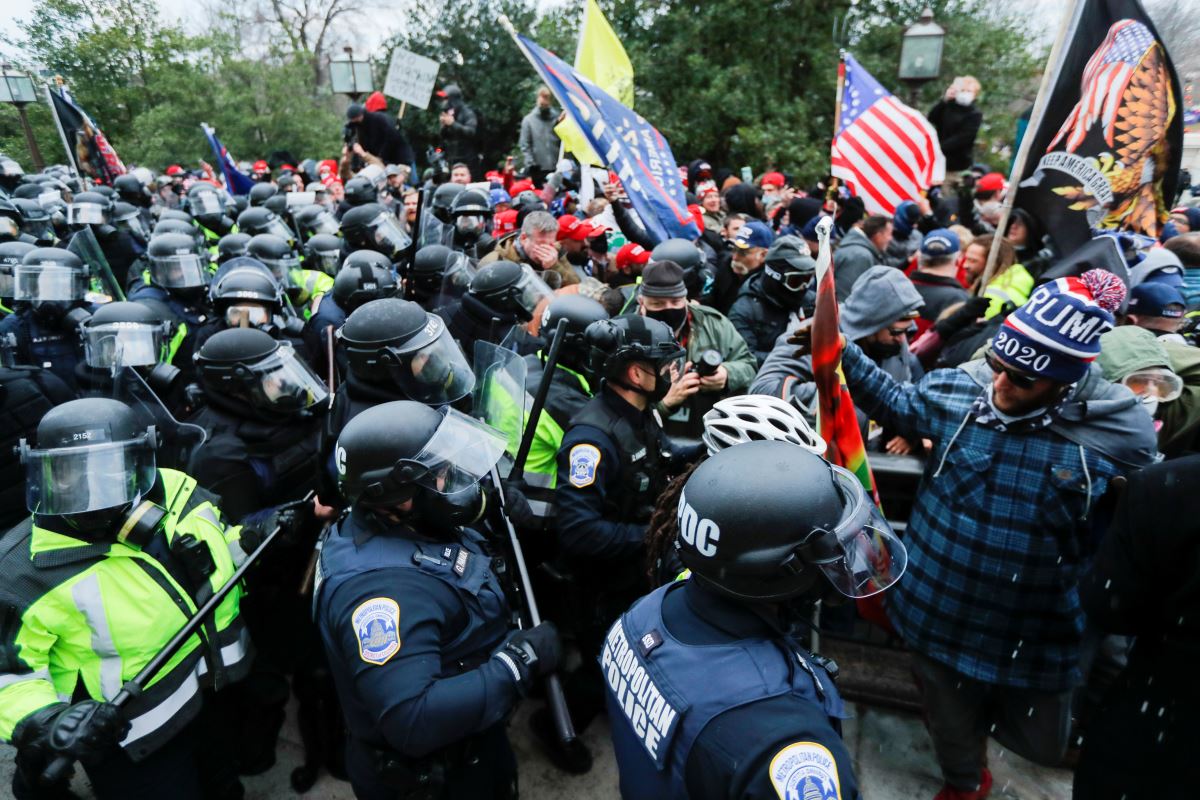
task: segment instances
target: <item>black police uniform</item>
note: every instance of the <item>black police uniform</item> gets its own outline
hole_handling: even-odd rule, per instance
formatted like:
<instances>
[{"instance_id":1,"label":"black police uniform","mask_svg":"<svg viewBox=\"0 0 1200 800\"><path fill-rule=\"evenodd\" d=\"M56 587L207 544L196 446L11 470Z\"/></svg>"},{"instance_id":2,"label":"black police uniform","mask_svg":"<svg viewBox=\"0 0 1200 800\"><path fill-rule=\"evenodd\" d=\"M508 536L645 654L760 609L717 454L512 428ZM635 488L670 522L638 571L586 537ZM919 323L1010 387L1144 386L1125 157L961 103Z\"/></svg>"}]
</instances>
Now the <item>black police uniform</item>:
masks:
<instances>
[{"instance_id":1,"label":"black police uniform","mask_svg":"<svg viewBox=\"0 0 1200 800\"><path fill-rule=\"evenodd\" d=\"M367 512L357 507L331 529L322 546L314 598L314 616L321 633L350 732L346 767L359 800L381 800L400 797L495 798L516 797L516 761L506 736L504 720L518 698L517 682L506 666L490 656L502 645L508 632L509 609L481 534L464 528L448 541L432 541L410 527L386 529Z\"/></svg>"},{"instance_id":2,"label":"black police uniform","mask_svg":"<svg viewBox=\"0 0 1200 800\"><path fill-rule=\"evenodd\" d=\"M474 359L474 342L482 341L498 344L511 334L517 352L523 355L535 352L541 343L523 328L524 321L513 312L496 310L488 306L468 292L456 302L435 310L437 314L443 318L453 338L457 341L470 361Z\"/></svg>"},{"instance_id":3,"label":"black police uniform","mask_svg":"<svg viewBox=\"0 0 1200 800\"><path fill-rule=\"evenodd\" d=\"M33 308L20 308L0 321L0 335L12 333L16 340L15 358L19 363L48 369L72 390L76 391L76 365L82 361L82 345L78 331L65 323L62 316L55 318L43 318ZM72 307L94 310L94 306L77 301Z\"/></svg>"},{"instance_id":4,"label":"black police uniform","mask_svg":"<svg viewBox=\"0 0 1200 800\"><path fill-rule=\"evenodd\" d=\"M7 530L29 516L25 504L25 471L14 449L22 438L31 438L44 414L55 406L73 399L72 391L54 373L39 367L0 367L0 529Z\"/></svg>"},{"instance_id":5,"label":"black police uniform","mask_svg":"<svg viewBox=\"0 0 1200 800\"><path fill-rule=\"evenodd\" d=\"M185 300L163 288L144 282L127 292L127 300L145 304L170 323L170 335L172 342L179 341L169 362L181 371L184 382L191 382L195 374L193 356L198 347L195 336L201 327L213 317L212 310L206 306L203 289L196 292L194 301Z\"/></svg>"},{"instance_id":6,"label":"black police uniform","mask_svg":"<svg viewBox=\"0 0 1200 800\"><path fill-rule=\"evenodd\" d=\"M351 372L347 371L322 428L319 447L319 457L320 471L318 496L323 504L340 507L345 504L336 488L337 472L335 461L336 442L341 432L354 417L371 407L384 403L409 399L400 388L392 384L377 384L366 381Z\"/></svg>"},{"instance_id":7,"label":"black police uniform","mask_svg":"<svg viewBox=\"0 0 1200 800\"><path fill-rule=\"evenodd\" d=\"M302 336L309 358L309 362L320 375L325 376L328 370L328 343L331 336L345 324L347 314L335 300L331 292L320 297L315 311L304 325ZM340 374L346 374L346 364L344 353L339 353L335 346L334 350L335 362Z\"/></svg>"},{"instance_id":8,"label":"black police uniform","mask_svg":"<svg viewBox=\"0 0 1200 800\"><path fill-rule=\"evenodd\" d=\"M638 602L611 627L600 656L623 797L627 800L681 798L700 800L734 797L754 799L853 800L860 797L848 752L840 736L840 720L846 717L842 701L825 667L792 639L774 631L748 608L690 581L665 585Z\"/></svg>"}]
</instances>

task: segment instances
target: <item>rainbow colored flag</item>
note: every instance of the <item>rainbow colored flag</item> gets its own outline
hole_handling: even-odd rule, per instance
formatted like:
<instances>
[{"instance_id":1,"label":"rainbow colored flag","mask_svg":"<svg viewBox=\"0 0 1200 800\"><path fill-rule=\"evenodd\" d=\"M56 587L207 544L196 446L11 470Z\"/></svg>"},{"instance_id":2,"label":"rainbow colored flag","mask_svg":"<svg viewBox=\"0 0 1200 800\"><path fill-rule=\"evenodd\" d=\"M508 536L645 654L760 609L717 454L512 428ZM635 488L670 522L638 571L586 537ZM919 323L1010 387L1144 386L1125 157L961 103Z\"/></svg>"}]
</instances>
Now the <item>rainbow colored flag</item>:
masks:
<instances>
[{"instance_id":1,"label":"rainbow colored flag","mask_svg":"<svg viewBox=\"0 0 1200 800\"><path fill-rule=\"evenodd\" d=\"M836 298L830 239L833 222L827 216L817 224L819 250L816 265L818 288L812 327L812 367L818 394L818 429L828 446L825 456L829 461L854 473L879 506L879 497L869 464L851 396L841 367L842 343L839 327L839 311Z\"/></svg>"}]
</instances>

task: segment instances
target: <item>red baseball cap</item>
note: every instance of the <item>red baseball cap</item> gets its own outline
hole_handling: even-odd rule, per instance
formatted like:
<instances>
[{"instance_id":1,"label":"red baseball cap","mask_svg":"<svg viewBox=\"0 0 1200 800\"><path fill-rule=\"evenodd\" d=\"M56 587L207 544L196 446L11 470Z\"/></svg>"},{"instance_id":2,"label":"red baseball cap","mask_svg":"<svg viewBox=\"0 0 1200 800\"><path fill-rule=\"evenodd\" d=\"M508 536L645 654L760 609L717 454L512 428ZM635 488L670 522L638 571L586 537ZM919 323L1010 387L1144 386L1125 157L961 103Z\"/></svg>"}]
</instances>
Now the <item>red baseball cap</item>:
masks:
<instances>
[{"instance_id":1,"label":"red baseball cap","mask_svg":"<svg viewBox=\"0 0 1200 800\"><path fill-rule=\"evenodd\" d=\"M976 184L976 190L984 192L1002 191L1006 182L1002 173L995 172L991 172L980 177Z\"/></svg>"},{"instance_id":2,"label":"red baseball cap","mask_svg":"<svg viewBox=\"0 0 1200 800\"><path fill-rule=\"evenodd\" d=\"M165 169L165 174L172 177L183 174L183 170L180 166L176 164L172 164Z\"/></svg>"},{"instance_id":3,"label":"red baseball cap","mask_svg":"<svg viewBox=\"0 0 1200 800\"><path fill-rule=\"evenodd\" d=\"M444 89L440 89L435 92L435 96L440 98L444 98L448 96Z\"/></svg>"},{"instance_id":4,"label":"red baseball cap","mask_svg":"<svg viewBox=\"0 0 1200 800\"><path fill-rule=\"evenodd\" d=\"M493 231L497 236L506 234L515 231L517 226L518 211L515 209L510 209L496 213L493 220Z\"/></svg>"},{"instance_id":5,"label":"red baseball cap","mask_svg":"<svg viewBox=\"0 0 1200 800\"><path fill-rule=\"evenodd\" d=\"M270 168L268 164L265 160L259 160L253 163L252 172L270 172Z\"/></svg>"},{"instance_id":6,"label":"red baseball cap","mask_svg":"<svg viewBox=\"0 0 1200 800\"><path fill-rule=\"evenodd\" d=\"M515 198L521 191L534 191L533 181L529 179L521 179L523 180L514 181L509 188L509 195Z\"/></svg>"},{"instance_id":7,"label":"red baseball cap","mask_svg":"<svg viewBox=\"0 0 1200 800\"><path fill-rule=\"evenodd\" d=\"M336 161L332 159L326 159L319 162L318 167L318 172L322 172L327 171L332 174L337 174L338 166Z\"/></svg>"},{"instance_id":8,"label":"red baseball cap","mask_svg":"<svg viewBox=\"0 0 1200 800\"><path fill-rule=\"evenodd\" d=\"M285 163L280 168L281 171L289 171L294 173L297 169L293 166Z\"/></svg>"},{"instance_id":9,"label":"red baseball cap","mask_svg":"<svg viewBox=\"0 0 1200 800\"><path fill-rule=\"evenodd\" d=\"M715 182L711 181L703 181L697 188L697 195L702 198L710 194L719 194L720 191Z\"/></svg>"},{"instance_id":10,"label":"red baseball cap","mask_svg":"<svg viewBox=\"0 0 1200 800\"><path fill-rule=\"evenodd\" d=\"M651 256L650 252L640 245L633 242L628 242L617 251L615 258L615 263L618 270L627 271L631 265L644 265L649 261Z\"/></svg>"},{"instance_id":11,"label":"red baseball cap","mask_svg":"<svg viewBox=\"0 0 1200 800\"><path fill-rule=\"evenodd\" d=\"M584 220L569 214L565 214L558 218L559 228L557 236L558 241L569 239L581 241L597 236L607 229L602 226L596 226L589 220Z\"/></svg>"},{"instance_id":12,"label":"red baseball cap","mask_svg":"<svg viewBox=\"0 0 1200 800\"><path fill-rule=\"evenodd\" d=\"M786 180L783 174L779 172L770 172L762 175L760 182L761 186L765 186L772 185L781 188L786 185Z\"/></svg>"}]
</instances>

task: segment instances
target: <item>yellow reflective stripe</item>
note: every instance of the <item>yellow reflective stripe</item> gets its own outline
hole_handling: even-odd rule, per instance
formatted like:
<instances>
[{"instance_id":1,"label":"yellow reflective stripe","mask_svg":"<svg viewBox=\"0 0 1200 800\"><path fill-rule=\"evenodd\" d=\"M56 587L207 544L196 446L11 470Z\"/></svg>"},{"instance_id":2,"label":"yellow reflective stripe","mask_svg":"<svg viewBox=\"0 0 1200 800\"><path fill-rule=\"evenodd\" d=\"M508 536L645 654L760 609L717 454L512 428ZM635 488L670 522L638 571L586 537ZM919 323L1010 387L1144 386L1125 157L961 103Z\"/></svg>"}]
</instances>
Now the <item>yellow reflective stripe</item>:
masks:
<instances>
[{"instance_id":1,"label":"yellow reflective stripe","mask_svg":"<svg viewBox=\"0 0 1200 800\"><path fill-rule=\"evenodd\" d=\"M122 659L113 641L105 610L97 575L93 573L75 583L71 588L72 600L85 619L91 632L91 647L95 655L99 658L101 689L104 699L112 699L120 690L123 683L122 676Z\"/></svg>"},{"instance_id":2,"label":"yellow reflective stripe","mask_svg":"<svg viewBox=\"0 0 1200 800\"><path fill-rule=\"evenodd\" d=\"M168 351L166 361L168 363L173 363L174 359L187 335L188 331L186 322L180 322L178 327L168 346Z\"/></svg>"}]
</instances>

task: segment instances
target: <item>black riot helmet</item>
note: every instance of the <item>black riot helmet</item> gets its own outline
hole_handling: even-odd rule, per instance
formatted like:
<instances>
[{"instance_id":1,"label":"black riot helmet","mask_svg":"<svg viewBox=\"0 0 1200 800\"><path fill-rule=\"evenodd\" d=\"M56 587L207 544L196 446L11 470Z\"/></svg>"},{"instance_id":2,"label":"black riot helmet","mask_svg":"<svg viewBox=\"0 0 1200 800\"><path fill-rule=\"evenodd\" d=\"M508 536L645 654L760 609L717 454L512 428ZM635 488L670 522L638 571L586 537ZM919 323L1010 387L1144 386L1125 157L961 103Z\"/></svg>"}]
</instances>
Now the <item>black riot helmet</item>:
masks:
<instances>
[{"instance_id":1,"label":"black riot helmet","mask_svg":"<svg viewBox=\"0 0 1200 800\"><path fill-rule=\"evenodd\" d=\"M703 264L702 254L693 242L680 238L672 238L663 241L652 249L649 263L665 261L673 261L683 269L683 281L689 298L698 298L702 291L704 281L701 271Z\"/></svg>"},{"instance_id":2,"label":"black riot helmet","mask_svg":"<svg viewBox=\"0 0 1200 800\"><path fill-rule=\"evenodd\" d=\"M34 238L39 246L50 246L58 239L54 227L52 215L34 199L15 197L10 202L15 206L21 217L21 231Z\"/></svg>"},{"instance_id":3,"label":"black riot helmet","mask_svg":"<svg viewBox=\"0 0 1200 800\"><path fill-rule=\"evenodd\" d=\"M282 220L287 220L290 214L286 195L282 194L277 194L263 202L263 207L269 209L274 213Z\"/></svg>"},{"instance_id":4,"label":"black riot helmet","mask_svg":"<svg viewBox=\"0 0 1200 800\"><path fill-rule=\"evenodd\" d=\"M281 238L289 242L293 240L294 234L276 214L267 208L259 207L251 207L240 213L237 219L237 224L240 232L253 236L261 234L270 234Z\"/></svg>"},{"instance_id":5,"label":"black riot helmet","mask_svg":"<svg viewBox=\"0 0 1200 800\"><path fill-rule=\"evenodd\" d=\"M116 177L113 182L113 186L121 200L137 207L143 208L150 207L152 200L152 196L149 190L135 175L125 174Z\"/></svg>"},{"instance_id":6,"label":"black riot helmet","mask_svg":"<svg viewBox=\"0 0 1200 800\"><path fill-rule=\"evenodd\" d=\"M201 385L209 401L240 416L246 416L248 412L259 418L274 421L308 415L327 401L329 396L326 387L306 363L295 354L290 342L277 340L263 331L252 328L233 328L216 333L206 341L194 358Z\"/></svg>"},{"instance_id":7,"label":"black riot helmet","mask_svg":"<svg viewBox=\"0 0 1200 800\"><path fill-rule=\"evenodd\" d=\"M108 398L85 398L64 403L48 411L39 422L33 444L22 439L18 449L26 474L26 502L28 510L38 515L74 517L81 527L107 526L115 517L101 513L129 509L150 491L157 479L155 454L157 439L154 428L140 425L135 413L123 403Z\"/></svg>"},{"instance_id":8,"label":"black riot helmet","mask_svg":"<svg viewBox=\"0 0 1200 800\"><path fill-rule=\"evenodd\" d=\"M364 510L385 509L395 514L399 507L413 500L412 508L403 515L424 535L446 535L457 525L469 523L482 512L478 482L493 469L503 452L506 440L500 433L481 422L449 408L434 409L413 401L396 401L376 405L355 416L340 433L334 454L340 492L351 504Z\"/></svg>"},{"instance_id":9,"label":"black riot helmet","mask_svg":"<svg viewBox=\"0 0 1200 800\"><path fill-rule=\"evenodd\" d=\"M456 197L452 209L452 214L457 231L460 235L469 239L475 239L488 230L492 216L489 197L480 190L468 189Z\"/></svg>"},{"instance_id":10,"label":"black riot helmet","mask_svg":"<svg viewBox=\"0 0 1200 800\"><path fill-rule=\"evenodd\" d=\"M20 182L25 174L23 169L20 164L13 159L0 153L0 187L10 193Z\"/></svg>"},{"instance_id":11,"label":"black riot helmet","mask_svg":"<svg viewBox=\"0 0 1200 800\"><path fill-rule=\"evenodd\" d=\"M174 220L188 224L192 224L193 218L191 214L180 209L163 209L160 213L159 220Z\"/></svg>"},{"instance_id":12,"label":"black riot helmet","mask_svg":"<svg viewBox=\"0 0 1200 800\"><path fill-rule=\"evenodd\" d=\"M117 198L115 190L111 187L106 185L96 185L89 190L91 191L100 194L107 198L110 202L114 202Z\"/></svg>"},{"instance_id":13,"label":"black riot helmet","mask_svg":"<svg viewBox=\"0 0 1200 800\"><path fill-rule=\"evenodd\" d=\"M13 302L28 302L36 309L43 306L63 311L84 298L88 284L88 269L77 254L62 248L44 247L31 249L22 257L21 262L13 267Z\"/></svg>"},{"instance_id":14,"label":"black riot helmet","mask_svg":"<svg viewBox=\"0 0 1200 800\"><path fill-rule=\"evenodd\" d=\"M381 254L363 250L350 254L335 278L332 293L334 301L346 314L350 314L369 301L395 296L398 288L389 260Z\"/></svg>"},{"instance_id":15,"label":"black riot helmet","mask_svg":"<svg viewBox=\"0 0 1200 800\"><path fill-rule=\"evenodd\" d=\"M218 254L217 260L218 264L222 264L234 258L246 256L248 251L248 245L252 237L248 234L239 232L237 233L227 234L219 239L217 246Z\"/></svg>"},{"instance_id":16,"label":"black riot helmet","mask_svg":"<svg viewBox=\"0 0 1200 800\"><path fill-rule=\"evenodd\" d=\"M820 598L828 584L847 597L866 597L883 591L901 578L907 563L907 553L854 474L793 443L780 441L751 441L721 450L701 464L685 483L678 505L679 536L675 544L681 559L696 579L733 598L750 601L784 601L807 593ZM828 583L819 584L822 574Z\"/></svg>"},{"instance_id":17,"label":"black riot helmet","mask_svg":"<svg viewBox=\"0 0 1200 800\"><path fill-rule=\"evenodd\" d=\"M627 314L592 323L585 331L585 340L591 349L590 368L592 373L625 388L644 393L654 402L662 399L670 389L671 381L669 367L684 358L686 351L677 342L669 326L659 320L635 314ZM648 393L624 382L626 366L635 362L648 363L658 376L655 390Z\"/></svg>"},{"instance_id":18,"label":"black riot helmet","mask_svg":"<svg viewBox=\"0 0 1200 800\"><path fill-rule=\"evenodd\" d=\"M305 206L295 210L292 216L298 227L302 237L309 237L322 234L329 235L336 235L339 231L339 222L323 205L314 204Z\"/></svg>"},{"instance_id":19,"label":"black riot helmet","mask_svg":"<svg viewBox=\"0 0 1200 800\"><path fill-rule=\"evenodd\" d=\"M303 266L307 269L324 273L332 276L337 274L341 256L342 240L337 236L323 233L311 236L305 243L303 247Z\"/></svg>"},{"instance_id":20,"label":"black riot helmet","mask_svg":"<svg viewBox=\"0 0 1200 800\"><path fill-rule=\"evenodd\" d=\"M0 196L0 237L4 237L3 241L10 241L18 238L21 232L21 214L13 203L6 198Z\"/></svg>"},{"instance_id":21,"label":"black riot helmet","mask_svg":"<svg viewBox=\"0 0 1200 800\"><path fill-rule=\"evenodd\" d=\"M281 314L284 306L283 290L268 268L250 257L227 261L214 280L209 292L214 312L222 317L229 328L251 327L263 330L273 330L277 315Z\"/></svg>"},{"instance_id":22,"label":"black riot helmet","mask_svg":"<svg viewBox=\"0 0 1200 800\"><path fill-rule=\"evenodd\" d=\"M116 367L153 367L164 357L170 324L148 306L140 303L119 301L101 305L88 321L81 326L85 361L90 368L109 369Z\"/></svg>"},{"instance_id":23,"label":"black riot helmet","mask_svg":"<svg viewBox=\"0 0 1200 800\"><path fill-rule=\"evenodd\" d=\"M291 277L293 270L300 269L300 260L294 253L289 242L280 237L270 234L259 234L252 237L247 246L247 255L259 261L270 269L281 285L285 287L290 286L292 282Z\"/></svg>"},{"instance_id":24,"label":"black riot helmet","mask_svg":"<svg viewBox=\"0 0 1200 800\"><path fill-rule=\"evenodd\" d=\"M204 237L202 232L190 222L186 222L177 218L164 218L155 224L152 233L152 238L168 233L188 236L193 240L197 249L202 249L204 245Z\"/></svg>"},{"instance_id":25,"label":"black riot helmet","mask_svg":"<svg viewBox=\"0 0 1200 800\"><path fill-rule=\"evenodd\" d=\"M548 343L553 336L561 319L567 321L559 357L563 365L576 370L581 370L586 366L590 356L591 346L586 339L585 331L592 323L609 319L609 314L599 302L577 294L557 296L550 301L543 312L540 330Z\"/></svg>"},{"instance_id":26,"label":"black riot helmet","mask_svg":"<svg viewBox=\"0 0 1200 800\"><path fill-rule=\"evenodd\" d=\"M112 201L104 195L93 191L77 193L67 209L67 223L75 228L91 225L101 226L110 224L112 219Z\"/></svg>"},{"instance_id":27,"label":"black riot helmet","mask_svg":"<svg viewBox=\"0 0 1200 800\"><path fill-rule=\"evenodd\" d=\"M428 300L438 295L443 290L443 281L446 271L456 259L457 254L447 246L438 244L428 244L417 250L408 274L408 281L414 296L420 300ZM463 292L458 292L459 297Z\"/></svg>"},{"instance_id":28,"label":"black riot helmet","mask_svg":"<svg viewBox=\"0 0 1200 800\"><path fill-rule=\"evenodd\" d=\"M454 183L444 183L435 189L431 201L431 213L442 222L450 224L452 220L454 203L460 195L467 190L463 185Z\"/></svg>"},{"instance_id":29,"label":"black riot helmet","mask_svg":"<svg viewBox=\"0 0 1200 800\"><path fill-rule=\"evenodd\" d=\"M449 404L462 399L474 388L475 378L467 360L440 317L426 312L416 303L394 298L385 298L366 303L349 315L344 325L336 334L346 352L350 371L356 377L371 383L389 385L399 389L407 398L431 405Z\"/></svg>"},{"instance_id":30,"label":"black riot helmet","mask_svg":"<svg viewBox=\"0 0 1200 800\"><path fill-rule=\"evenodd\" d=\"M341 229L343 237L353 250L366 249L375 250L394 260L400 257L412 241L396 217L381 205L377 203L368 203L348 210L343 216L341 222Z\"/></svg>"},{"instance_id":31,"label":"black riot helmet","mask_svg":"<svg viewBox=\"0 0 1200 800\"><path fill-rule=\"evenodd\" d=\"M522 321L532 320L534 311L543 300L549 301L554 295L552 289L528 266L510 261L500 260L481 267L470 283L469 293L489 308L501 313L512 314Z\"/></svg>"},{"instance_id":32,"label":"black riot helmet","mask_svg":"<svg viewBox=\"0 0 1200 800\"><path fill-rule=\"evenodd\" d=\"M278 190L276 186L270 183L264 182L255 184L251 189L248 195L248 203L252 207L264 206L266 202L277 194Z\"/></svg>"},{"instance_id":33,"label":"black riot helmet","mask_svg":"<svg viewBox=\"0 0 1200 800\"><path fill-rule=\"evenodd\" d=\"M343 191L345 202L352 207L356 207L377 202L379 193L374 183L368 177L358 176L351 179L345 183Z\"/></svg>"},{"instance_id":34,"label":"black riot helmet","mask_svg":"<svg viewBox=\"0 0 1200 800\"><path fill-rule=\"evenodd\" d=\"M0 242L0 301L11 308L14 295L14 268L21 263L25 255L34 250L35 246L29 243L17 241Z\"/></svg>"},{"instance_id":35,"label":"black riot helmet","mask_svg":"<svg viewBox=\"0 0 1200 800\"><path fill-rule=\"evenodd\" d=\"M153 283L165 289L192 289L207 286L210 278L207 256L199 253L193 236L181 233L158 233L153 236L147 248L147 258L150 263L150 272Z\"/></svg>"},{"instance_id":36,"label":"black riot helmet","mask_svg":"<svg viewBox=\"0 0 1200 800\"><path fill-rule=\"evenodd\" d=\"M140 209L132 204L124 201L117 201L113 207L113 225L120 230L124 230L140 244L145 247L150 237L150 230L143 217Z\"/></svg>"}]
</instances>

